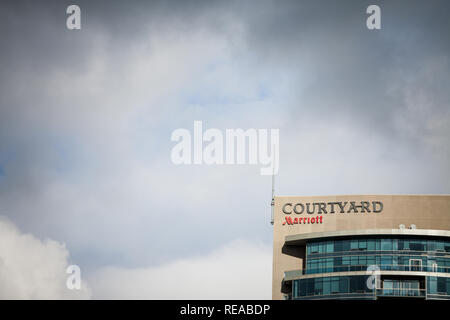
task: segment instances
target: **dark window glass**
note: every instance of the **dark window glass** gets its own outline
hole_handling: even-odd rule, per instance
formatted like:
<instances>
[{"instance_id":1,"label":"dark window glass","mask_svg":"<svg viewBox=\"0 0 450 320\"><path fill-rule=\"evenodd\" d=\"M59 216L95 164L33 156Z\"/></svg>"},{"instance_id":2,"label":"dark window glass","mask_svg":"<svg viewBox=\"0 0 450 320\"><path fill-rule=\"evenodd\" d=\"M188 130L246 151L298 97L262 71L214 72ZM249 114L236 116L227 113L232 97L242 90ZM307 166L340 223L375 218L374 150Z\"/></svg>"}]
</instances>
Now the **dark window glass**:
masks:
<instances>
[{"instance_id":1,"label":"dark window glass","mask_svg":"<svg viewBox=\"0 0 450 320\"><path fill-rule=\"evenodd\" d=\"M319 295L323 294L323 283L322 278L313 279L315 280L314 286L315 288L314 293L315 295Z\"/></svg>"},{"instance_id":2,"label":"dark window glass","mask_svg":"<svg viewBox=\"0 0 450 320\"><path fill-rule=\"evenodd\" d=\"M300 296L306 296L307 294L307 282L308 281L302 280L300 281L299 282Z\"/></svg>"},{"instance_id":3,"label":"dark window glass","mask_svg":"<svg viewBox=\"0 0 450 320\"><path fill-rule=\"evenodd\" d=\"M351 240L350 245L350 250L357 250L358 248L358 240Z\"/></svg>"},{"instance_id":4,"label":"dark window glass","mask_svg":"<svg viewBox=\"0 0 450 320\"><path fill-rule=\"evenodd\" d=\"M307 281L307 295L313 295L314 293L314 279L306 279Z\"/></svg>"},{"instance_id":5,"label":"dark window glass","mask_svg":"<svg viewBox=\"0 0 450 320\"><path fill-rule=\"evenodd\" d=\"M447 290L446 285L446 281L447 279L442 277L438 277L437 280L437 292L442 294L446 294Z\"/></svg>"},{"instance_id":6,"label":"dark window glass","mask_svg":"<svg viewBox=\"0 0 450 320\"><path fill-rule=\"evenodd\" d=\"M323 277L323 294L326 295L331 293L331 286L330 279L329 277L325 277L324 279Z\"/></svg>"},{"instance_id":7,"label":"dark window glass","mask_svg":"<svg viewBox=\"0 0 450 320\"><path fill-rule=\"evenodd\" d=\"M340 292L344 293L348 293L349 291L349 278L347 277L341 277L340 280Z\"/></svg>"},{"instance_id":8,"label":"dark window glass","mask_svg":"<svg viewBox=\"0 0 450 320\"><path fill-rule=\"evenodd\" d=\"M341 266L342 264L342 257L335 257L334 260L334 266Z\"/></svg>"},{"instance_id":9,"label":"dark window glass","mask_svg":"<svg viewBox=\"0 0 450 320\"><path fill-rule=\"evenodd\" d=\"M339 252L343 251L342 248L342 241L335 241L334 244L334 250L335 252Z\"/></svg>"},{"instance_id":10,"label":"dark window glass","mask_svg":"<svg viewBox=\"0 0 450 320\"><path fill-rule=\"evenodd\" d=\"M342 247L342 251L349 251L350 249L350 241L348 240L343 240L341 243Z\"/></svg>"},{"instance_id":11,"label":"dark window glass","mask_svg":"<svg viewBox=\"0 0 450 320\"><path fill-rule=\"evenodd\" d=\"M447 278L447 295L450 295L450 278Z\"/></svg>"},{"instance_id":12,"label":"dark window glass","mask_svg":"<svg viewBox=\"0 0 450 320\"><path fill-rule=\"evenodd\" d=\"M423 248L423 243L420 241L411 241L410 244L410 249L416 251L421 251L425 250Z\"/></svg>"}]
</instances>

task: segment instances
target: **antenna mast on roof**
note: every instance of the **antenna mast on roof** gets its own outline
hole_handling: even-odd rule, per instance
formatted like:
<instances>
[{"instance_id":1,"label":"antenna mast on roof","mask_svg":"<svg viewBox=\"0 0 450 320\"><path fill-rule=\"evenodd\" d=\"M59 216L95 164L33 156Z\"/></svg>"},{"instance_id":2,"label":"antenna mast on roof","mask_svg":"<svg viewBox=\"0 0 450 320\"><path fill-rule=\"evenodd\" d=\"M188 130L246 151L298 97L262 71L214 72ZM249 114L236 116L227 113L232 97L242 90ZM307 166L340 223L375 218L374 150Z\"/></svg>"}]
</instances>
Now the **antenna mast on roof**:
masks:
<instances>
[{"instance_id":1,"label":"antenna mast on roof","mask_svg":"<svg viewBox=\"0 0 450 320\"><path fill-rule=\"evenodd\" d=\"M271 209L271 218L270 222L273 226L274 222L274 205L275 187L275 164L273 161L273 166L272 183L272 192ZM274 162L275 160L275 155L274 157Z\"/></svg>"}]
</instances>

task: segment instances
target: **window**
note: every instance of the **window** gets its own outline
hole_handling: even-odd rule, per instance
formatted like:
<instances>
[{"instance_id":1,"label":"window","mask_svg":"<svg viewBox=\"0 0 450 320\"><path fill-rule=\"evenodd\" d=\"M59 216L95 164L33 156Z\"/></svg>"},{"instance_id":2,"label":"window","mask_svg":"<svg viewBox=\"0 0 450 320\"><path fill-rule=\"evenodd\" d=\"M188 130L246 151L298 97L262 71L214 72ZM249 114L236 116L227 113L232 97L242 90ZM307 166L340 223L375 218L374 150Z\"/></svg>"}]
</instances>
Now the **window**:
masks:
<instances>
[{"instance_id":1,"label":"window","mask_svg":"<svg viewBox=\"0 0 450 320\"><path fill-rule=\"evenodd\" d=\"M334 249L333 242L327 242L326 245L326 253L332 253Z\"/></svg>"},{"instance_id":2,"label":"window","mask_svg":"<svg viewBox=\"0 0 450 320\"><path fill-rule=\"evenodd\" d=\"M366 250L367 248L367 241L365 240L359 240L358 245L359 250Z\"/></svg>"},{"instance_id":3,"label":"window","mask_svg":"<svg viewBox=\"0 0 450 320\"><path fill-rule=\"evenodd\" d=\"M376 263L376 261L375 256L367 256L367 265L375 265Z\"/></svg>"},{"instance_id":4,"label":"window","mask_svg":"<svg viewBox=\"0 0 450 320\"><path fill-rule=\"evenodd\" d=\"M446 294L447 290L446 285L446 281L447 279L442 277L438 277L437 280L437 293L440 294Z\"/></svg>"},{"instance_id":5,"label":"window","mask_svg":"<svg viewBox=\"0 0 450 320\"><path fill-rule=\"evenodd\" d=\"M367 242L367 250L372 251L376 250L376 241L373 239L369 239Z\"/></svg>"},{"instance_id":6,"label":"window","mask_svg":"<svg viewBox=\"0 0 450 320\"><path fill-rule=\"evenodd\" d=\"M393 260L392 256L381 256L381 265L387 266L391 266L393 261ZM389 268L388 269L389 271Z\"/></svg>"},{"instance_id":7,"label":"window","mask_svg":"<svg viewBox=\"0 0 450 320\"><path fill-rule=\"evenodd\" d=\"M393 288L394 290L393 281L391 280L384 280L383 283L383 294L388 295L393 295Z\"/></svg>"},{"instance_id":8,"label":"window","mask_svg":"<svg viewBox=\"0 0 450 320\"><path fill-rule=\"evenodd\" d=\"M344 293L348 293L349 291L349 281L348 277L341 277L340 280L340 292Z\"/></svg>"},{"instance_id":9,"label":"window","mask_svg":"<svg viewBox=\"0 0 450 320\"><path fill-rule=\"evenodd\" d=\"M331 292L334 293L339 293L340 289L339 288L339 277L332 277L331 280ZM445 279L444 277L443 279Z\"/></svg>"},{"instance_id":10,"label":"window","mask_svg":"<svg viewBox=\"0 0 450 320\"><path fill-rule=\"evenodd\" d=\"M424 251L424 246L422 242L420 241L411 241L410 244L410 249L416 251Z\"/></svg>"},{"instance_id":11,"label":"window","mask_svg":"<svg viewBox=\"0 0 450 320\"><path fill-rule=\"evenodd\" d=\"M392 242L392 249L393 251L397 251L398 249L398 241L397 239L393 239Z\"/></svg>"},{"instance_id":12,"label":"window","mask_svg":"<svg viewBox=\"0 0 450 320\"><path fill-rule=\"evenodd\" d=\"M444 242L440 241L437 241L435 245L436 249L436 251L445 251L445 249Z\"/></svg>"},{"instance_id":13,"label":"window","mask_svg":"<svg viewBox=\"0 0 450 320\"><path fill-rule=\"evenodd\" d=\"M349 251L350 249L350 241L348 240L343 240L342 242L341 240L342 250L343 251Z\"/></svg>"},{"instance_id":14,"label":"window","mask_svg":"<svg viewBox=\"0 0 450 320\"><path fill-rule=\"evenodd\" d=\"M421 271L422 264L422 260L420 259L410 259L409 263L410 269L410 271Z\"/></svg>"},{"instance_id":15,"label":"window","mask_svg":"<svg viewBox=\"0 0 450 320\"><path fill-rule=\"evenodd\" d=\"M350 245L350 250L358 250L358 240L351 240Z\"/></svg>"},{"instance_id":16,"label":"window","mask_svg":"<svg viewBox=\"0 0 450 320\"><path fill-rule=\"evenodd\" d=\"M335 241L334 244L334 250L335 252L339 252L343 251L342 246L342 241Z\"/></svg>"},{"instance_id":17,"label":"window","mask_svg":"<svg viewBox=\"0 0 450 320\"><path fill-rule=\"evenodd\" d=\"M318 279L314 279L314 293L315 295L319 295L323 294L323 283L322 278L316 278Z\"/></svg>"},{"instance_id":18,"label":"window","mask_svg":"<svg viewBox=\"0 0 450 320\"><path fill-rule=\"evenodd\" d=\"M382 239L381 242L381 250L384 251L392 251L392 241L389 239Z\"/></svg>"},{"instance_id":19,"label":"window","mask_svg":"<svg viewBox=\"0 0 450 320\"><path fill-rule=\"evenodd\" d=\"M323 277L323 294L326 295L331 293L331 284L330 279L329 277L325 277L324 279Z\"/></svg>"},{"instance_id":20,"label":"window","mask_svg":"<svg viewBox=\"0 0 450 320\"><path fill-rule=\"evenodd\" d=\"M363 265L363 266L367 265L367 257L365 256L359 256L359 265Z\"/></svg>"},{"instance_id":21,"label":"window","mask_svg":"<svg viewBox=\"0 0 450 320\"><path fill-rule=\"evenodd\" d=\"M428 280L428 293L432 294L436 294L437 292L437 277L429 277Z\"/></svg>"}]
</instances>

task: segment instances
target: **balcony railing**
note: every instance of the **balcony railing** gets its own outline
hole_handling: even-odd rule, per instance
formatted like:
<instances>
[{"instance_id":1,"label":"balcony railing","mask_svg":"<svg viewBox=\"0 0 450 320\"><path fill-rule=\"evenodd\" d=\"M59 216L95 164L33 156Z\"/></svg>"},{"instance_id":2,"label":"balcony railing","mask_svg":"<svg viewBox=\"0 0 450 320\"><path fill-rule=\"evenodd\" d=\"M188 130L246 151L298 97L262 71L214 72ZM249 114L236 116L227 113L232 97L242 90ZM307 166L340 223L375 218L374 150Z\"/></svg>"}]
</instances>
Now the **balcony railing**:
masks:
<instances>
[{"instance_id":1,"label":"balcony railing","mask_svg":"<svg viewBox=\"0 0 450 320\"><path fill-rule=\"evenodd\" d=\"M425 297L426 295L426 290L424 289L399 288L398 288L380 288L376 289L376 296L397 297Z\"/></svg>"}]
</instances>

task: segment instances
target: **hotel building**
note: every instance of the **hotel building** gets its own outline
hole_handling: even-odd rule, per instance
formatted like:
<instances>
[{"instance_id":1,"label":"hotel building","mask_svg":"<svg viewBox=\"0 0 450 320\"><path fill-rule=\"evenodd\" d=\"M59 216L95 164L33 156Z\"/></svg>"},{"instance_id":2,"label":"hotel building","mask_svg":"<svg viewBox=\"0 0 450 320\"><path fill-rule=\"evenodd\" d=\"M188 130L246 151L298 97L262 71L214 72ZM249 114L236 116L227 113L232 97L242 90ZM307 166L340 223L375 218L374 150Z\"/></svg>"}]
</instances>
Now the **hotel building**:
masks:
<instances>
[{"instance_id":1,"label":"hotel building","mask_svg":"<svg viewBox=\"0 0 450 320\"><path fill-rule=\"evenodd\" d=\"M273 204L274 243L273 248L273 280L272 293L273 299L389 299L398 298L431 299L450 299L450 195L344 195L340 196L315 196L311 197L279 196L275 197Z\"/></svg>"}]
</instances>

